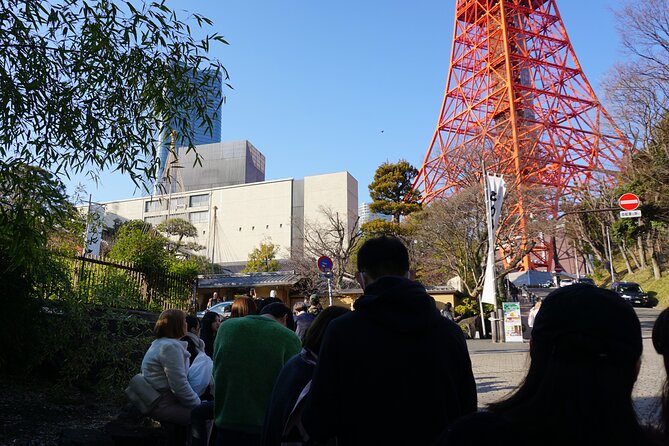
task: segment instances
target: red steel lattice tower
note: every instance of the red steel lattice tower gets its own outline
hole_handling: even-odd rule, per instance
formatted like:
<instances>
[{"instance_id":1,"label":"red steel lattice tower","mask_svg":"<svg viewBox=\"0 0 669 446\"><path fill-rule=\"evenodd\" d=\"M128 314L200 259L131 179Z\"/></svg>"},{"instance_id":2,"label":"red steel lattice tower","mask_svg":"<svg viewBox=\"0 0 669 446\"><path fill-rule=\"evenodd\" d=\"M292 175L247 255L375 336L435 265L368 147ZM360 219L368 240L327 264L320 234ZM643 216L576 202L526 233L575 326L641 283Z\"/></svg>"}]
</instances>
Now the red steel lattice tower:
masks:
<instances>
[{"instance_id":1,"label":"red steel lattice tower","mask_svg":"<svg viewBox=\"0 0 669 446\"><path fill-rule=\"evenodd\" d=\"M540 212L550 218L557 218L562 200L578 200L578 193L595 188L598 183L611 181L629 150L629 144L599 102L577 59L554 0L457 0L453 41L446 89L437 127L414 185L422 192L424 202L448 196L467 186L480 183L482 169L504 175L515 195L505 224L513 224L521 246L525 245L526 226L530 215ZM552 248L546 241L523 260L524 269L554 268Z\"/></svg>"}]
</instances>

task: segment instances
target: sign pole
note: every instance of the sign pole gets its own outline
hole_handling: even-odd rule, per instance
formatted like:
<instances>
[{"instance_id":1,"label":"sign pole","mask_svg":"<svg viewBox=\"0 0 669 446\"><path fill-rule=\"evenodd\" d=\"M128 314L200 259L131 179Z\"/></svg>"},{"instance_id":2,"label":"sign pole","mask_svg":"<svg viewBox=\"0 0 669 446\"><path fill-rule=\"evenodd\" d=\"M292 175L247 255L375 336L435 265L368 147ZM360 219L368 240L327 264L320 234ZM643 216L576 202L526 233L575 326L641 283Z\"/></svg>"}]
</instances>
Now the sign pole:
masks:
<instances>
[{"instance_id":1,"label":"sign pole","mask_svg":"<svg viewBox=\"0 0 669 446\"><path fill-rule=\"evenodd\" d=\"M324 256L319 257L317 261L317 265L320 271L323 272L327 280L328 292L329 301L329 305L332 306L332 284L331 284L333 264L332 260L328 257L323 255Z\"/></svg>"},{"instance_id":2,"label":"sign pole","mask_svg":"<svg viewBox=\"0 0 669 446\"><path fill-rule=\"evenodd\" d=\"M608 225L606 228L606 236L608 248L609 260L610 268L611 280L612 284L616 280L615 277L613 264L612 255L611 245Z\"/></svg>"},{"instance_id":3,"label":"sign pole","mask_svg":"<svg viewBox=\"0 0 669 446\"><path fill-rule=\"evenodd\" d=\"M328 294L329 298L329 306L333 306L332 297L331 278L331 273L327 273Z\"/></svg>"},{"instance_id":4,"label":"sign pole","mask_svg":"<svg viewBox=\"0 0 669 446\"><path fill-rule=\"evenodd\" d=\"M482 162L482 180L484 188L484 201L486 208L486 215L488 231L489 241L490 239L490 233L492 225L492 221L490 217L490 212L488 199L489 195L489 191L487 186L485 166L485 162ZM484 312L483 303L483 292L482 290L479 299L480 310L482 329L482 334L485 339L486 336L486 327L485 320L486 316ZM486 266L486 271L490 266L489 259L487 259ZM490 255L490 245L488 248L488 258ZM484 285L485 283L485 277L484 279ZM496 303L495 305L495 311L496 309ZM496 310L495 313L496 316Z\"/></svg>"}]
</instances>

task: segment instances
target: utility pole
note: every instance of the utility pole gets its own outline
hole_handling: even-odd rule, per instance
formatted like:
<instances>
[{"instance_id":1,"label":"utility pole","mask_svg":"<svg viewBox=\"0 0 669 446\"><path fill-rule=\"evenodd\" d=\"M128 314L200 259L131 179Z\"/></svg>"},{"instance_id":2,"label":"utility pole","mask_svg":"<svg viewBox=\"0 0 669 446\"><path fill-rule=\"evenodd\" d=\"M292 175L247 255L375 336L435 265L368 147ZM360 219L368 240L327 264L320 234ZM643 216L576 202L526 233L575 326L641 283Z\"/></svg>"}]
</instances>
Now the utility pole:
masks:
<instances>
[{"instance_id":1,"label":"utility pole","mask_svg":"<svg viewBox=\"0 0 669 446\"><path fill-rule=\"evenodd\" d=\"M612 253L611 245L608 225L606 228L606 235L608 250L608 256L609 260L610 268L611 281L612 283L616 281L615 276L613 264Z\"/></svg>"},{"instance_id":2,"label":"utility pole","mask_svg":"<svg viewBox=\"0 0 669 446\"><path fill-rule=\"evenodd\" d=\"M216 236L216 226L217 210L217 206L214 206L213 209L214 213L213 220L213 232L212 253L211 262L212 266L212 272L214 272L215 257Z\"/></svg>"}]
</instances>

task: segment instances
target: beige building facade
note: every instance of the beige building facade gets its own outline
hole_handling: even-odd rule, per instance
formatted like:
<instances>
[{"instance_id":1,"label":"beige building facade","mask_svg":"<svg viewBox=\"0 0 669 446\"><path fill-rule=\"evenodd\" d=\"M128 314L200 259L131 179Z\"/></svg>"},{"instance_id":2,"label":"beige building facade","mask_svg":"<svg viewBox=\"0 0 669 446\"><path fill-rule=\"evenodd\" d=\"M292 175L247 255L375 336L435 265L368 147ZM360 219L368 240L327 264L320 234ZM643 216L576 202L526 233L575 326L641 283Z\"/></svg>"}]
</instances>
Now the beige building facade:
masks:
<instances>
[{"instance_id":1,"label":"beige building facade","mask_svg":"<svg viewBox=\"0 0 669 446\"><path fill-rule=\"evenodd\" d=\"M168 218L181 218L193 224L198 231L197 243L205 246L205 250L198 252L205 255L215 263L222 264L247 261L249 253L263 242L271 242L279 247L278 259L287 259L304 248L304 227L309 225L324 221L323 209L338 213L351 228L357 220L358 204L358 182L347 171L328 174L308 176L303 179L284 179L197 190L101 203L105 212L105 225L111 226L117 221L136 219L157 225Z\"/></svg>"}]
</instances>

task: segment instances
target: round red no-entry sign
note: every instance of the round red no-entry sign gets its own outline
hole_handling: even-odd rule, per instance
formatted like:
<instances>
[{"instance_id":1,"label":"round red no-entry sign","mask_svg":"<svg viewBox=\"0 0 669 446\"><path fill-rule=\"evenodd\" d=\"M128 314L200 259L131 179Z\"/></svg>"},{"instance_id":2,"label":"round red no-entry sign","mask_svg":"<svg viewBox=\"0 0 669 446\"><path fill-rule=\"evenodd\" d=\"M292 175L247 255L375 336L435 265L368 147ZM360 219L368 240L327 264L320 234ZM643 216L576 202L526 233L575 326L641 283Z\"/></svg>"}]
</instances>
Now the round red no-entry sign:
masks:
<instances>
[{"instance_id":1,"label":"round red no-entry sign","mask_svg":"<svg viewBox=\"0 0 669 446\"><path fill-rule=\"evenodd\" d=\"M640 204L639 197L634 194L630 193L626 193L621 195L618 201L619 206L624 210L631 211L637 209Z\"/></svg>"}]
</instances>

